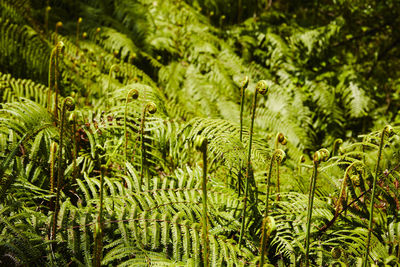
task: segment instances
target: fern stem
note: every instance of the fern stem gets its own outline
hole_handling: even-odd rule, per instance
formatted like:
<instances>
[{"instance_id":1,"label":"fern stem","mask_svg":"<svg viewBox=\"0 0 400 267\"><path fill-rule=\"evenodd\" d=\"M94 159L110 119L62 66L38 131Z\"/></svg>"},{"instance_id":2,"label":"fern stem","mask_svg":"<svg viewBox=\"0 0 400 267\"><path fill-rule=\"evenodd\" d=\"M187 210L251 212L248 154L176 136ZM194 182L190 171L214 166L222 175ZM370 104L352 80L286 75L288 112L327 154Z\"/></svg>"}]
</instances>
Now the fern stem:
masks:
<instances>
[{"instance_id":1,"label":"fern stem","mask_svg":"<svg viewBox=\"0 0 400 267\"><path fill-rule=\"evenodd\" d=\"M279 162L276 166L276 183L277 201L281 200L280 199L280 176L279 169L280 165ZM275 151L279 148L279 144L286 145L287 141L286 137L281 133L278 133L275 140Z\"/></svg>"},{"instance_id":2,"label":"fern stem","mask_svg":"<svg viewBox=\"0 0 400 267\"><path fill-rule=\"evenodd\" d=\"M48 28L49 14L51 10L51 7L47 5L45 11L45 34L46 38L48 38L48 34L49 32Z\"/></svg>"},{"instance_id":3,"label":"fern stem","mask_svg":"<svg viewBox=\"0 0 400 267\"><path fill-rule=\"evenodd\" d=\"M255 115L257 100L257 94L259 93L263 95L267 93L267 87L266 82L262 80L262 81L258 82L254 93L252 109L252 113L250 129L249 137L248 150L246 178L245 191L244 201L242 213L242 218L240 234L239 241L239 250L241 247L241 245L243 238L245 226L246 214L247 202L249 187L250 172L251 166L251 153L252 143L253 131Z\"/></svg>"},{"instance_id":4,"label":"fern stem","mask_svg":"<svg viewBox=\"0 0 400 267\"><path fill-rule=\"evenodd\" d=\"M76 134L76 115L74 111L70 116L69 121L72 122L73 127L72 131L73 129L73 179L76 180L78 171L77 168L77 164L78 148Z\"/></svg>"},{"instance_id":5,"label":"fern stem","mask_svg":"<svg viewBox=\"0 0 400 267\"><path fill-rule=\"evenodd\" d=\"M273 164L273 163L276 159L277 164L281 163L285 156L285 152L284 151L280 149L276 149L271 159L268 175L266 183L267 190L266 194L266 198L264 214L263 229L263 233L261 241L261 250L260 248L261 253L260 266L261 267L264 265L264 254L265 256L267 238L265 234L266 221L268 217L269 202L270 188L270 182L272 174Z\"/></svg>"},{"instance_id":6,"label":"fern stem","mask_svg":"<svg viewBox=\"0 0 400 267\"><path fill-rule=\"evenodd\" d=\"M244 105L245 95L245 91L248 86L249 82L249 79L246 75L242 82L241 88L241 92L240 111L240 135L239 137L241 143L243 140L243 117ZM241 193L241 189L242 169L242 161L239 162L238 180L238 196L239 198Z\"/></svg>"},{"instance_id":7,"label":"fern stem","mask_svg":"<svg viewBox=\"0 0 400 267\"><path fill-rule=\"evenodd\" d=\"M58 70L59 64L58 64L60 53L61 55L64 51L65 47L63 42L61 41L57 43L57 44L53 49L50 56L49 68L48 85L49 89L48 90L48 95L47 104L48 110L49 112L53 111L54 116L57 120L58 116L58 95L59 91L58 84L59 68ZM53 77L54 79L54 91L55 93L53 106L52 107L51 101L52 87L52 83ZM54 73L54 77L52 75L52 69Z\"/></svg>"},{"instance_id":8,"label":"fern stem","mask_svg":"<svg viewBox=\"0 0 400 267\"><path fill-rule=\"evenodd\" d=\"M76 39L76 45L78 50L77 51L77 55L79 51L79 40L80 24L82 23L82 19L80 16L77 21Z\"/></svg>"},{"instance_id":9,"label":"fern stem","mask_svg":"<svg viewBox=\"0 0 400 267\"><path fill-rule=\"evenodd\" d=\"M366 250L364 257L364 262L363 266L366 267L368 262L369 253L372 230L374 206L376 187L379 171L379 167L383 149L384 139L386 133L390 136L393 132L392 126L386 125L382 131L381 136L378 153L377 161L375 169L375 175L373 178L372 192L370 205L369 212L368 235L367 237Z\"/></svg>"},{"instance_id":10,"label":"fern stem","mask_svg":"<svg viewBox=\"0 0 400 267\"><path fill-rule=\"evenodd\" d=\"M134 99L137 99L139 95L138 91L135 89L131 89L128 93L126 97L125 105L124 124L124 155L125 163L128 161L127 156L128 137L127 126L127 120L128 104L131 96L133 100Z\"/></svg>"},{"instance_id":11,"label":"fern stem","mask_svg":"<svg viewBox=\"0 0 400 267\"><path fill-rule=\"evenodd\" d=\"M146 112L150 112L148 113L153 114L157 111L157 109L156 105L152 102L148 102L150 103L147 103L143 110L142 115L140 128L141 142L141 174L139 180L139 189L142 190L142 185L144 176L144 172L146 163L146 151L144 135L144 131L146 116ZM148 181L146 181L147 186L148 185ZM146 176L148 179L147 175Z\"/></svg>"},{"instance_id":12,"label":"fern stem","mask_svg":"<svg viewBox=\"0 0 400 267\"><path fill-rule=\"evenodd\" d=\"M328 159L329 155L329 151L325 149L320 149L320 150L314 153L313 162L313 172L310 183L310 189L308 202L307 213L306 234L306 244L305 265L309 267L309 255L310 235L311 223L313 204L314 197L315 191L315 187L318 170L318 166L321 161L325 161Z\"/></svg>"},{"instance_id":13,"label":"fern stem","mask_svg":"<svg viewBox=\"0 0 400 267\"><path fill-rule=\"evenodd\" d=\"M207 267L208 265L209 252L208 251L208 227L207 204L207 142L208 142L206 138L199 138L196 143L197 148L202 152L203 166L202 189L202 203L203 207L202 222L203 226L202 228L203 250L203 266Z\"/></svg>"},{"instance_id":14,"label":"fern stem","mask_svg":"<svg viewBox=\"0 0 400 267\"><path fill-rule=\"evenodd\" d=\"M57 150L57 144L56 142L52 142L50 148L50 193L53 194L54 192L54 182L55 162ZM50 200L49 205L49 209L52 211L54 211L54 197L51 197Z\"/></svg>"},{"instance_id":15,"label":"fern stem","mask_svg":"<svg viewBox=\"0 0 400 267\"><path fill-rule=\"evenodd\" d=\"M55 203L55 207L53 217L53 222L52 233L50 239L55 240L56 236L57 220L58 211L58 207L60 195L62 180L62 155L63 145L64 127L65 117L67 110L71 111L75 109L75 103L73 99L74 98L68 97L63 101L63 103L61 111L61 119L59 131L59 142L58 155L57 162L58 160L57 186L57 190Z\"/></svg>"},{"instance_id":16,"label":"fern stem","mask_svg":"<svg viewBox=\"0 0 400 267\"><path fill-rule=\"evenodd\" d=\"M119 66L117 64L113 64L110 68L109 72L108 83L106 92L109 93L111 86L112 73L114 72L118 73L119 71ZM106 96L105 101L106 107L108 107L108 99ZM105 96L105 94L106 93L102 92L101 91L100 98Z\"/></svg>"},{"instance_id":17,"label":"fern stem","mask_svg":"<svg viewBox=\"0 0 400 267\"><path fill-rule=\"evenodd\" d=\"M102 254L102 249L103 229L104 225L103 224L103 209L104 187L104 177L106 168L103 164L103 166L101 166L100 185L100 195L99 212L98 219L94 233L94 264L92 264L96 267L100 267L101 266Z\"/></svg>"}]
</instances>

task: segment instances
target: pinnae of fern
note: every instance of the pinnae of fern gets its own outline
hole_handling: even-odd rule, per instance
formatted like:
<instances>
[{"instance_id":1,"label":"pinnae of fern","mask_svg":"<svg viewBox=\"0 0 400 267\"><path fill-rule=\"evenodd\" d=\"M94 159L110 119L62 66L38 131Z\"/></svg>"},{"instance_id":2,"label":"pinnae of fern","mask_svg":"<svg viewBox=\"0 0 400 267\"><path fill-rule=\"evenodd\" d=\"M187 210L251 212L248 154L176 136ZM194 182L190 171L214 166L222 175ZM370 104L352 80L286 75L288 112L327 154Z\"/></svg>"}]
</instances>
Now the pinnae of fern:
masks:
<instances>
[{"instance_id":1,"label":"pinnae of fern","mask_svg":"<svg viewBox=\"0 0 400 267\"><path fill-rule=\"evenodd\" d=\"M249 138L248 148L247 163L246 179L245 192L243 208L242 215L242 219L240 235L239 240L239 249L240 249L243 238L245 225L246 211L247 205L247 201L249 186L249 180L251 164L251 156L252 140L254 123L255 115L257 100L257 94L261 94L262 95L266 94L268 90L266 80L262 80L257 83L256 88L254 95L252 109L252 113L250 129Z\"/></svg>"},{"instance_id":2,"label":"pinnae of fern","mask_svg":"<svg viewBox=\"0 0 400 267\"><path fill-rule=\"evenodd\" d=\"M124 154L125 162L127 162L127 152L128 140L127 123L127 119L128 103L129 103L131 98L133 99L137 99L139 95L138 91L135 89L131 89L128 93L126 97L125 105L124 124L124 146Z\"/></svg>"},{"instance_id":3,"label":"pinnae of fern","mask_svg":"<svg viewBox=\"0 0 400 267\"><path fill-rule=\"evenodd\" d=\"M270 186L270 182L272 174L273 162L276 161L277 165L281 164L281 163L284 159L286 155L284 151L280 149L276 149L273 155L272 156L269 168L268 176L266 182L266 187L267 187L265 207L264 214L264 219L265 221L266 220L268 216L269 202ZM262 267L264 263L264 257L266 249L267 237L264 232L261 241L261 247L260 251L261 253L260 266ZM263 227L267 227L264 225L264 221L263 220Z\"/></svg>"},{"instance_id":4,"label":"pinnae of fern","mask_svg":"<svg viewBox=\"0 0 400 267\"><path fill-rule=\"evenodd\" d=\"M318 170L318 165L322 162L327 161L329 157L329 152L328 150L323 148L315 152L313 158L313 172L310 183L310 189L308 203L307 213L306 234L306 244L305 265L309 267L309 248L311 221L313 205L314 196L315 192L315 187Z\"/></svg>"},{"instance_id":5,"label":"pinnae of fern","mask_svg":"<svg viewBox=\"0 0 400 267\"><path fill-rule=\"evenodd\" d=\"M208 240L208 217L207 212L208 214L207 205L207 147L208 139L201 136L197 136L195 140L195 145L196 149L202 152L203 160L203 166L202 189L202 203L203 205L202 224L203 254L203 262L204 266L208 266L208 260L209 256L208 247L209 247Z\"/></svg>"},{"instance_id":6,"label":"pinnae of fern","mask_svg":"<svg viewBox=\"0 0 400 267\"><path fill-rule=\"evenodd\" d=\"M364 262L363 266L366 267L367 265L369 254L370 245L373 223L374 202L375 198L376 186L377 181L379 172L379 168L384 142L384 138L386 134L389 138L390 137L394 134L394 130L393 129L390 125L386 125L382 131L380 137L381 137L379 147L377 158L377 161L375 169L375 176L373 177L373 181L371 197L369 212L368 234L366 242L366 251L364 257Z\"/></svg>"},{"instance_id":7,"label":"pinnae of fern","mask_svg":"<svg viewBox=\"0 0 400 267\"><path fill-rule=\"evenodd\" d=\"M142 187L142 184L144 176L144 171L146 163L146 152L144 136L144 129L146 117L146 111L150 114L152 114L156 113L157 109L157 108L156 104L152 102L148 102L145 106L143 110L142 115L140 127L141 141L141 173L139 183L139 187L141 191ZM147 183L148 185L148 181L146 181Z\"/></svg>"},{"instance_id":8,"label":"pinnae of fern","mask_svg":"<svg viewBox=\"0 0 400 267\"><path fill-rule=\"evenodd\" d=\"M75 102L73 98L69 97L65 98L62 105L61 114L61 120L59 130L59 144L57 162L58 160L57 179L57 188L55 204L55 208L53 216L53 223L51 239L55 241L56 234L57 222L58 208L58 204L60 195L62 180L62 156L63 144L64 128L64 124L67 110L68 111L73 111L75 108Z\"/></svg>"}]
</instances>

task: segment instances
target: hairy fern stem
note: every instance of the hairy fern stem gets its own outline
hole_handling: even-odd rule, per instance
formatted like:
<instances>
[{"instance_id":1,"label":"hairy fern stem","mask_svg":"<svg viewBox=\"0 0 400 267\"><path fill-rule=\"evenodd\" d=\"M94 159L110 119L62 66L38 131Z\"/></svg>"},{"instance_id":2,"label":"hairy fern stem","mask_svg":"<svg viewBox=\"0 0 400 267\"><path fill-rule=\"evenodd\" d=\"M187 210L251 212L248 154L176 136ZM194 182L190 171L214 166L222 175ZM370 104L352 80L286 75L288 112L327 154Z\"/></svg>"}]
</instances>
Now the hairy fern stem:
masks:
<instances>
[{"instance_id":1,"label":"hairy fern stem","mask_svg":"<svg viewBox=\"0 0 400 267\"><path fill-rule=\"evenodd\" d=\"M94 261L93 265L96 267L100 267L101 265L102 256L103 242L102 243L103 237L103 209L104 187L104 177L106 169L106 166L102 165L101 167L100 184L99 214L98 217L96 225L95 223L94 238Z\"/></svg>"},{"instance_id":2,"label":"hairy fern stem","mask_svg":"<svg viewBox=\"0 0 400 267\"><path fill-rule=\"evenodd\" d=\"M240 111L240 133L239 138L241 143L243 140L243 116L244 106L245 94L245 90L247 89L249 82L249 77L247 76L246 75L242 82L241 88L241 92ZM242 163L240 160L239 164L238 177L237 187L238 191L238 195L240 198L241 190L242 170Z\"/></svg>"},{"instance_id":3,"label":"hairy fern stem","mask_svg":"<svg viewBox=\"0 0 400 267\"><path fill-rule=\"evenodd\" d=\"M245 226L246 215L247 201L249 188L249 184L251 165L251 153L252 143L253 131L255 115L257 100L257 95L258 93L262 95L266 94L268 90L266 82L263 80L257 83L255 92L254 93L253 103L252 108L252 113L250 129L249 138L248 148L247 163L246 180L244 201L241 219L242 219L241 226L239 241L239 247L240 249L243 238Z\"/></svg>"},{"instance_id":4,"label":"hairy fern stem","mask_svg":"<svg viewBox=\"0 0 400 267\"><path fill-rule=\"evenodd\" d=\"M146 112L149 112L149 114L154 114L157 110L157 106L152 102L148 102L145 106L143 110L142 115L140 127L141 145L141 172L139 180L139 187L141 191L142 189L142 185L145 174L144 174L146 166L146 148L145 143L144 132L146 116ZM148 181L147 179L146 181L146 185L148 186ZM147 178L148 179L148 175L146 175Z\"/></svg>"},{"instance_id":5,"label":"hairy fern stem","mask_svg":"<svg viewBox=\"0 0 400 267\"><path fill-rule=\"evenodd\" d=\"M55 207L53 216L53 220L52 233L50 239L55 241L56 237L57 219L59 205L59 201L62 181L63 172L62 165L63 138L64 136L64 126L66 114L67 111L73 111L75 108L75 103L73 99L74 98L68 97L63 101L61 112L61 120L59 130L59 138L58 155L57 160L58 164L57 168L57 189L55 203Z\"/></svg>"},{"instance_id":6,"label":"hairy fern stem","mask_svg":"<svg viewBox=\"0 0 400 267\"><path fill-rule=\"evenodd\" d=\"M309 266L309 257L310 235L311 223L313 204L314 197L315 191L316 180L318 171L318 166L322 161L326 161L329 157L329 151L326 149L321 149L314 153L313 160L313 172L310 183L310 187L309 194L307 212L306 233L305 241L306 241L305 263L307 267Z\"/></svg>"},{"instance_id":7,"label":"hairy fern stem","mask_svg":"<svg viewBox=\"0 0 400 267\"><path fill-rule=\"evenodd\" d=\"M278 165L282 162L285 157L285 153L284 151L280 149L276 149L271 158L268 175L266 182L266 186L267 188L265 205L263 225L263 233L261 241L261 247L260 251L261 255L260 263L260 267L264 266L264 257L266 249L267 237L265 233L266 222L268 215L269 204L270 186L270 182L272 174L273 164L275 160L277 165Z\"/></svg>"},{"instance_id":8,"label":"hairy fern stem","mask_svg":"<svg viewBox=\"0 0 400 267\"><path fill-rule=\"evenodd\" d=\"M279 161L277 165L276 163L276 183L277 201L281 200L280 199L280 174L279 170L280 166L280 162ZM275 151L279 148L279 144L286 145L287 141L286 137L281 133L278 133L275 140Z\"/></svg>"},{"instance_id":9,"label":"hairy fern stem","mask_svg":"<svg viewBox=\"0 0 400 267\"><path fill-rule=\"evenodd\" d=\"M130 98L135 99L137 99L139 95L138 91L135 89L131 89L128 93L126 97L125 105L124 122L124 155L125 163L128 161L127 156L128 138L127 123L128 105Z\"/></svg>"},{"instance_id":10,"label":"hairy fern stem","mask_svg":"<svg viewBox=\"0 0 400 267\"><path fill-rule=\"evenodd\" d=\"M387 124L381 132L379 148L377 156L377 161L375 169L375 174L373 178L373 182L372 189L370 205L369 210L368 237L367 235L366 246L366 251L364 257L364 265L362 266L366 267L368 262L369 253L372 230L374 206L377 179L378 179L380 161L381 159L384 142L384 138L386 133L390 137L394 132L392 127L388 125Z\"/></svg>"}]
</instances>

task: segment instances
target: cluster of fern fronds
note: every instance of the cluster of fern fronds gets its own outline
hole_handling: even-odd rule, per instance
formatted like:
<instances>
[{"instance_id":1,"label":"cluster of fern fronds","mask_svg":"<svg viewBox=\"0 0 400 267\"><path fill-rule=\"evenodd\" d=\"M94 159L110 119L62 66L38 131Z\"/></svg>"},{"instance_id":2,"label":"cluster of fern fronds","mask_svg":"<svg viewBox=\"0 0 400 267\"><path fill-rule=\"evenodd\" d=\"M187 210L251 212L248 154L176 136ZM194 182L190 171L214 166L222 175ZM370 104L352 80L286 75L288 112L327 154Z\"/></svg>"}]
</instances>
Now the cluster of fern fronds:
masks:
<instances>
[{"instance_id":1,"label":"cluster of fern fronds","mask_svg":"<svg viewBox=\"0 0 400 267\"><path fill-rule=\"evenodd\" d=\"M332 43L339 42L347 23L339 18L316 28L302 27L284 16L285 5L268 3L259 11L232 0L225 7L220 0L204 6L196 1L101 0L67 1L0 0L0 265L9 266L263 266L398 265L400 256L400 154L400 132L392 111L394 104L386 109L387 116L372 111L374 106L381 106L382 97L370 88L377 79L371 70L371 83L353 65L338 69L334 59L328 63L330 71L321 64L312 69L312 64L332 53ZM231 5L235 12L224 15ZM380 120L374 124L369 122L381 115ZM278 26L280 20L292 24Z\"/></svg>"}]
</instances>

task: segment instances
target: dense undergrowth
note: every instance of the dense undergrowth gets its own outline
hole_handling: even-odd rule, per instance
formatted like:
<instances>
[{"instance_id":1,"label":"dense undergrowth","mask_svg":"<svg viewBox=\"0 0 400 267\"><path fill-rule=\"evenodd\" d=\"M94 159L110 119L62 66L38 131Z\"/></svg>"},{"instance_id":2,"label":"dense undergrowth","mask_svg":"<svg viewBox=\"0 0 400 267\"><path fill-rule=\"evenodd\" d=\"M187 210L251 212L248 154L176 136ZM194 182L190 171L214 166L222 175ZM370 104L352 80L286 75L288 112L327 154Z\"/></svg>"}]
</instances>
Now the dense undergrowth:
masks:
<instances>
[{"instance_id":1,"label":"dense undergrowth","mask_svg":"<svg viewBox=\"0 0 400 267\"><path fill-rule=\"evenodd\" d=\"M398 266L400 255L399 151L400 147L398 108L400 33L398 27L400 7L397 1L330 1L208 1L90 0L76 1L0 0L0 266L341 266Z\"/></svg>"}]
</instances>

